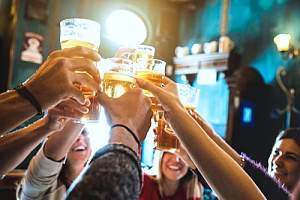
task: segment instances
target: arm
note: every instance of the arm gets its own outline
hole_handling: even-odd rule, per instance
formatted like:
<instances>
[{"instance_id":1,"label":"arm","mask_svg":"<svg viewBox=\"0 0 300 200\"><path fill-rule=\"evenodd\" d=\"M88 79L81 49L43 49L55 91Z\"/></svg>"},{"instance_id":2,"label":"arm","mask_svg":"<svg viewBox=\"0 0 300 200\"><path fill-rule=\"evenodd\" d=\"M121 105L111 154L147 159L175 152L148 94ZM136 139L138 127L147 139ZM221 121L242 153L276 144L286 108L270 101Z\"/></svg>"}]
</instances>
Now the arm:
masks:
<instances>
[{"instance_id":1,"label":"arm","mask_svg":"<svg viewBox=\"0 0 300 200\"><path fill-rule=\"evenodd\" d=\"M125 127L116 127L111 129L111 137L109 141L110 144L98 151L91 165L80 179L78 184L73 185L74 189L70 191L68 199L120 199L138 199L141 185L141 171L139 161L139 144ZM133 89L117 99L111 99L103 94L99 96L101 104L104 106L110 125L118 124L122 124L126 126L142 141L145 137L150 125L152 113L150 99L144 96L141 89ZM135 98L135 102L131 100Z\"/></svg>"},{"instance_id":2,"label":"arm","mask_svg":"<svg viewBox=\"0 0 300 200\"><path fill-rule=\"evenodd\" d=\"M236 161L239 165L243 165L243 162L241 156L228 144L216 133L215 132L207 122L197 113L192 111L189 111L190 114L203 129L212 140L224 151Z\"/></svg>"},{"instance_id":3,"label":"arm","mask_svg":"<svg viewBox=\"0 0 300 200\"><path fill-rule=\"evenodd\" d=\"M182 142L187 149L197 167L217 194L224 199L264 199L264 197L253 181L251 179L235 161L215 143L212 139L208 137L204 130L189 116L183 108L177 108L170 117L170 122ZM238 191L232 190L232 188L239 188Z\"/></svg>"},{"instance_id":4,"label":"arm","mask_svg":"<svg viewBox=\"0 0 300 200\"><path fill-rule=\"evenodd\" d=\"M74 83L79 84L96 92L99 90L99 73L93 62L93 61L97 61L101 58L96 52L87 48L78 47L52 52L47 59L33 75L23 84L27 89L35 98L40 105L42 110L46 110L54 106L65 99L72 98L77 101L77 105L84 105L86 101L80 89L75 86ZM0 119L1 123L0 130L0 135L9 131L28 119L34 116L37 112L28 100L21 96L15 91L8 91L0 95ZM79 71L85 71L89 73L75 73Z\"/></svg>"},{"instance_id":5,"label":"arm","mask_svg":"<svg viewBox=\"0 0 300 200\"><path fill-rule=\"evenodd\" d=\"M51 135L46 142L44 146L44 152L45 156L55 161L59 161L63 159L66 156L72 145L76 140L81 133L82 129L83 129L84 125L79 123L75 123L71 120L66 123L66 124L62 130Z\"/></svg>"},{"instance_id":6,"label":"arm","mask_svg":"<svg viewBox=\"0 0 300 200\"><path fill-rule=\"evenodd\" d=\"M138 83L141 87L150 91L158 98L164 109L168 120L172 127L187 150L193 161L201 173L220 198L233 200L237 199L265 199L264 195L261 192L252 180L238 164L238 163L217 145L197 123L186 111L181 104L178 98L178 96L173 93L169 92L170 91L176 86L173 82L169 81L165 89L160 88L146 81L138 80Z\"/></svg>"},{"instance_id":7,"label":"arm","mask_svg":"<svg viewBox=\"0 0 300 200\"><path fill-rule=\"evenodd\" d=\"M11 90L4 93L0 94L0 119L1 123L0 130L0 135L19 125L20 124L29 119L36 114L36 110L29 102L29 101L19 95L15 90Z\"/></svg>"},{"instance_id":8,"label":"arm","mask_svg":"<svg viewBox=\"0 0 300 200\"><path fill-rule=\"evenodd\" d=\"M2 175L8 172L13 169L26 158L26 157L44 138L52 133L56 130L60 128L60 125L53 121L54 119L50 119L46 117L38 121L25 128L16 131L0 137L0 158L1 162L0 169L0 174Z\"/></svg>"},{"instance_id":9,"label":"arm","mask_svg":"<svg viewBox=\"0 0 300 200\"><path fill-rule=\"evenodd\" d=\"M210 138L217 144L241 166L243 166L244 171L249 175L265 196L268 199L272 199L276 198L281 199L288 199L289 192L282 187L275 179L269 176L265 168L260 164L252 160L244 155L241 156L217 134L214 131L209 125L198 113L189 111L189 113L205 131Z\"/></svg>"},{"instance_id":10,"label":"arm","mask_svg":"<svg viewBox=\"0 0 300 200\"><path fill-rule=\"evenodd\" d=\"M48 195L53 194L57 191L58 187L58 177L63 165L63 161L57 162L46 157L43 151L43 147L39 151L32 159L28 167L26 175L21 183L21 188L20 199L30 199L34 200L43 199Z\"/></svg>"},{"instance_id":11,"label":"arm","mask_svg":"<svg viewBox=\"0 0 300 200\"><path fill-rule=\"evenodd\" d=\"M33 159L30 163L28 170L22 186L22 193L21 197L27 199L41 199L47 195L58 189L58 177L62 168L63 160L73 143L77 138L82 131L83 125L78 123L73 123L70 119L65 125L62 130L58 131L51 135L45 143L43 147Z\"/></svg>"}]
</instances>

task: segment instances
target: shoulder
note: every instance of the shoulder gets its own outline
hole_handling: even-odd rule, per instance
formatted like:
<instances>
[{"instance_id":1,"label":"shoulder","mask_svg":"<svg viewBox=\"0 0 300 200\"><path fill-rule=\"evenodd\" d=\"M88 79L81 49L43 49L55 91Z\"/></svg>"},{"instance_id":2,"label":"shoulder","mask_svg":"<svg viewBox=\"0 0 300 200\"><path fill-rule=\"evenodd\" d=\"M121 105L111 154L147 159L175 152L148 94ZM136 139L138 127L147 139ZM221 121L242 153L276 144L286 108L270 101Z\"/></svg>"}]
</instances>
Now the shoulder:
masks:
<instances>
[{"instance_id":1,"label":"shoulder","mask_svg":"<svg viewBox=\"0 0 300 200\"><path fill-rule=\"evenodd\" d=\"M145 173L143 173L143 187L146 185L157 185L157 180L155 176L151 176Z\"/></svg>"},{"instance_id":2,"label":"shoulder","mask_svg":"<svg viewBox=\"0 0 300 200\"><path fill-rule=\"evenodd\" d=\"M159 189L157 181L155 177L144 173L143 176L143 181L142 190L140 196L140 200L149 199L153 200L160 199Z\"/></svg>"},{"instance_id":3,"label":"shoulder","mask_svg":"<svg viewBox=\"0 0 300 200\"><path fill-rule=\"evenodd\" d=\"M268 199L274 199L275 197L279 197L276 199L288 199L290 193L288 192L286 188L281 185L276 179L272 177L268 174L266 169L263 165L256 161L248 157L244 154L241 155L243 156L245 160L245 164L244 169L248 175L249 175L259 188L266 197Z\"/></svg>"}]
</instances>

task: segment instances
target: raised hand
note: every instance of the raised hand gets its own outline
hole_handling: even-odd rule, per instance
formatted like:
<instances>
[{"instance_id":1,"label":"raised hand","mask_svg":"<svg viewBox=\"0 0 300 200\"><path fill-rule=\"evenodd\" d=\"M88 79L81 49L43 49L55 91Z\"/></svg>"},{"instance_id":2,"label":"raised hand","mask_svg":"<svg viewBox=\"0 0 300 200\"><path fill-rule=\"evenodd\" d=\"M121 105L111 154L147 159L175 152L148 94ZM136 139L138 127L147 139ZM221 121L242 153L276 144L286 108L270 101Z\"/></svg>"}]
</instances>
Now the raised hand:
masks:
<instances>
[{"instance_id":1,"label":"raised hand","mask_svg":"<svg viewBox=\"0 0 300 200\"><path fill-rule=\"evenodd\" d=\"M55 108L50 109L48 113L49 113L54 116L58 116L75 119L80 119L82 115L83 115L89 112L89 108L90 102L89 100L83 105L80 104L76 101L72 99L68 99L68 100L63 101L54 107Z\"/></svg>"},{"instance_id":2,"label":"raised hand","mask_svg":"<svg viewBox=\"0 0 300 200\"><path fill-rule=\"evenodd\" d=\"M100 94L99 97L100 102L106 110L106 114L110 125L119 124L123 124L127 126L135 133L136 133L139 139L142 140L145 138L147 132L150 127L150 124L152 115L151 106L151 102L148 97L144 96L143 92L140 88L136 88L127 92L119 98L110 98L103 93Z\"/></svg>"},{"instance_id":3,"label":"raised hand","mask_svg":"<svg viewBox=\"0 0 300 200\"><path fill-rule=\"evenodd\" d=\"M178 106L178 105L184 109L179 99L177 90L176 83L170 79L166 77L164 79L164 87L159 87L155 85L148 81L140 79L137 79L137 82L140 87L146 90L149 90L153 95L157 97L159 102L161 103L167 117L168 113L172 112L173 108Z\"/></svg>"},{"instance_id":4,"label":"raised hand","mask_svg":"<svg viewBox=\"0 0 300 200\"><path fill-rule=\"evenodd\" d=\"M99 73L95 65L95 61L100 61L100 55L96 51L81 47L76 47L52 52L47 59L37 71L29 80L25 82L25 85L29 91L33 94L40 104L43 110L45 110L54 106L64 100L72 98L82 105L86 105L87 101L82 92L76 85L79 85L84 88L88 88L94 92L99 91L100 78Z\"/></svg>"}]
</instances>

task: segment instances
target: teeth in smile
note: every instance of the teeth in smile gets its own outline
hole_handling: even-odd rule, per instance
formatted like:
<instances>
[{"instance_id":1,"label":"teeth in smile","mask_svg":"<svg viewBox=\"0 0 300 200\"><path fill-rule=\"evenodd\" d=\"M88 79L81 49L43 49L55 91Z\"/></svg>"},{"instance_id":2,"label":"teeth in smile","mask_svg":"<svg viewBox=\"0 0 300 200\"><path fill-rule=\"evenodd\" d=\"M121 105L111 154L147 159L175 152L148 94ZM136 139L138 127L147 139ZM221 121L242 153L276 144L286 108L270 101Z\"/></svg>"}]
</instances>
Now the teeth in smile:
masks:
<instances>
[{"instance_id":1,"label":"teeth in smile","mask_svg":"<svg viewBox=\"0 0 300 200\"><path fill-rule=\"evenodd\" d=\"M181 168L178 166L174 166L173 165L169 166L170 169L175 170L179 170Z\"/></svg>"},{"instance_id":2,"label":"teeth in smile","mask_svg":"<svg viewBox=\"0 0 300 200\"><path fill-rule=\"evenodd\" d=\"M86 149L84 146L79 146L73 149L76 151L82 151Z\"/></svg>"}]
</instances>

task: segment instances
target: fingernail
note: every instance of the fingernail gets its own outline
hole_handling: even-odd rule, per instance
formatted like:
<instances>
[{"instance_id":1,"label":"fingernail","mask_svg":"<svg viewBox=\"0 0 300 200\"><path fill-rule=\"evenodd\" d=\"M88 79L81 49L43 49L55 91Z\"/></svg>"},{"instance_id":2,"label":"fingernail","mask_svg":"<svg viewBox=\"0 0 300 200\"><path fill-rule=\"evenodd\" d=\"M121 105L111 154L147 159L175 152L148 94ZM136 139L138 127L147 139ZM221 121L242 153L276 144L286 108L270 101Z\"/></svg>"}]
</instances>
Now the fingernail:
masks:
<instances>
[{"instance_id":1,"label":"fingernail","mask_svg":"<svg viewBox=\"0 0 300 200\"><path fill-rule=\"evenodd\" d=\"M91 102L89 98L85 98L85 100L84 105L89 106L90 106Z\"/></svg>"},{"instance_id":2,"label":"fingernail","mask_svg":"<svg viewBox=\"0 0 300 200\"><path fill-rule=\"evenodd\" d=\"M89 108L83 107L82 111L85 115L86 114L89 112Z\"/></svg>"},{"instance_id":3,"label":"fingernail","mask_svg":"<svg viewBox=\"0 0 300 200\"><path fill-rule=\"evenodd\" d=\"M66 119L62 118L58 120L63 124L65 121L65 120Z\"/></svg>"}]
</instances>

